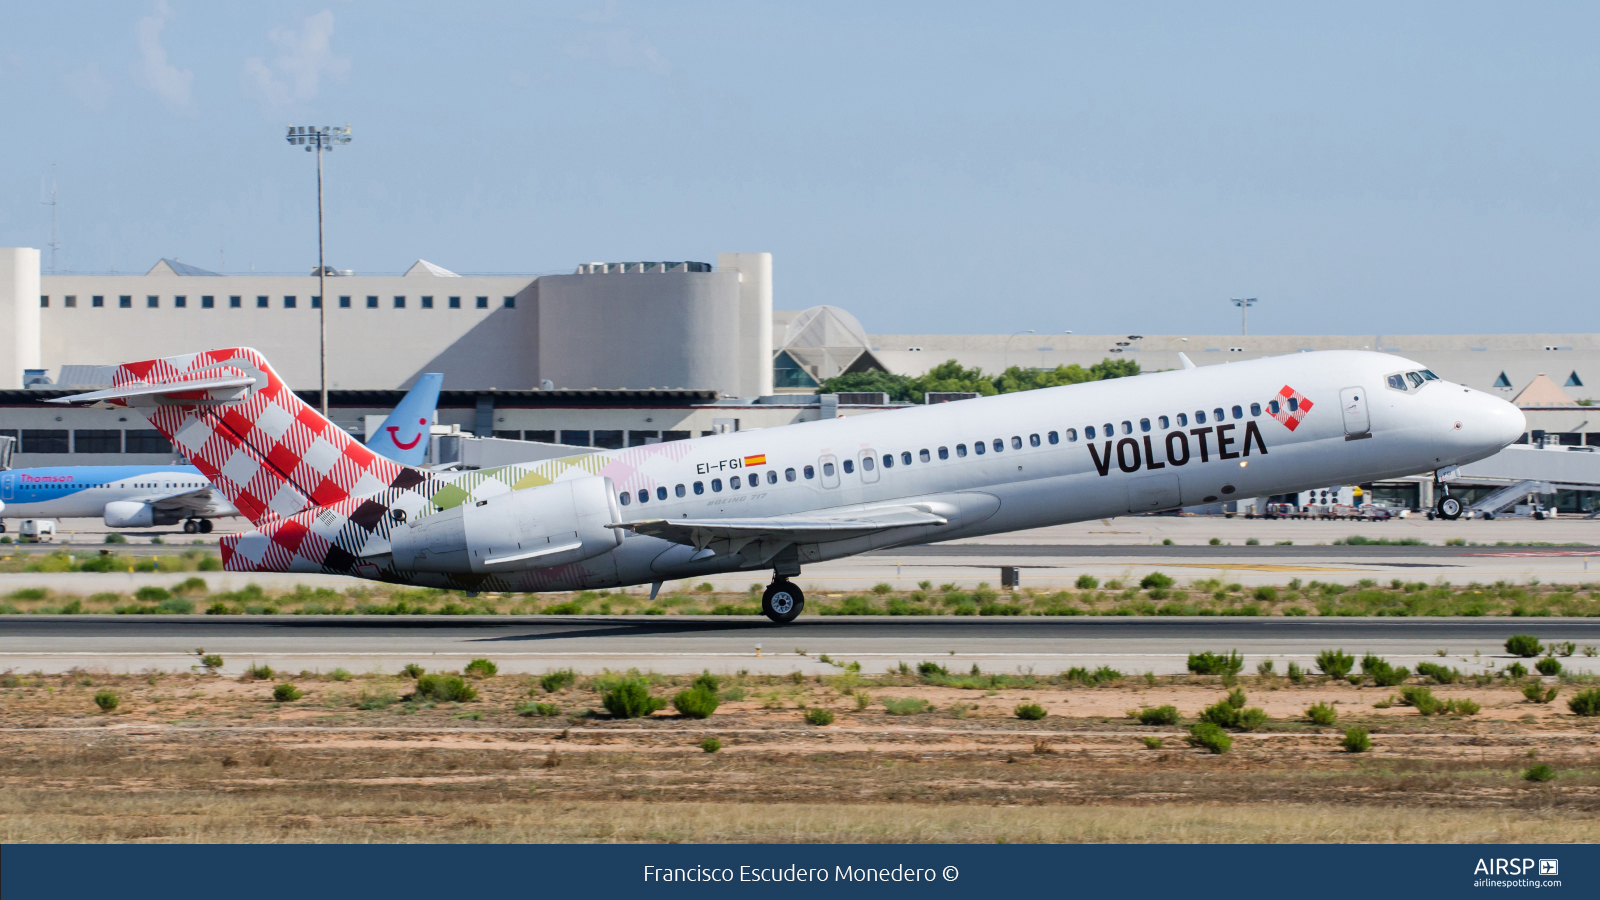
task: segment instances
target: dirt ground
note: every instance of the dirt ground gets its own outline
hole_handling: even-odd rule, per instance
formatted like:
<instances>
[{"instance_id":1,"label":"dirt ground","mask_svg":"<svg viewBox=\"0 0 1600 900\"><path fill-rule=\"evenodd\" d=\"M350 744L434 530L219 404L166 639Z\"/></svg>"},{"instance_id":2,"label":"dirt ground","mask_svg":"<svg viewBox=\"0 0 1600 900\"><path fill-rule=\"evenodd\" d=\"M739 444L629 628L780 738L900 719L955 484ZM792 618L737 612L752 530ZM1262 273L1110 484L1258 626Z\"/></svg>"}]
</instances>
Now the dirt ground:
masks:
<instances>
[{"instance_id":1,"label":"dirt ground","mask_svg":"<svg viewBox=\"0 0 1600 900\"><path fill-rule=\"evenodd\" d=\"M195 673L113 676L81 672L60 676L0 676L0 842L68 841L383 842L522 841L839 842L843 841L1546 842L1600 841L1600 719L1570 714L1565 701L1585 685L1561 685L1554 703L1529 703L1518 685L1432 685L1439 700L1471 699L1483 707L1475 716L1429 715L1392 700L1400 689L1268 677L1239 679L1249 703L1269 716L1259 731L1234 733L1231 752L1215 754L1185 744L1188 725L1229 691L1216 678L1124 679L1094 686L1052 678L986 689L931 685L916 676L731 677L717 685L723 700L710 719L685 718L668 705L647 718L613 719L601 707L607 677L582 676L550 693L526 676L467 679L479 695L468 703L407 699L417 683L397 675L330 675L233 679ZM1165 704L1178 707L1179 725L1141 727L1128 712ZM688 679L645 676L652 695L666 700L688 687ZM1371 731L1371 752L1346 753L1339 744L1351 725ZM1332 728L1310 724L1303 711L1318 701L1334 705L1340 717ZM1013 710L1030 701L1046 708L1045 719L1025 722ZM304 693L294 702L276 702L273 687L290 681ZM835 714L828 726L808 725L803 713L818 707ZM891 715L908 698L932 704L928 712ZM103 690L117 694L116 709L101 712L93 698ZM1530 782L1524 773L1543 763L1555 779ZM721 741L717 753L700 748L707 737Z\"/></svg>"}]
</instances>

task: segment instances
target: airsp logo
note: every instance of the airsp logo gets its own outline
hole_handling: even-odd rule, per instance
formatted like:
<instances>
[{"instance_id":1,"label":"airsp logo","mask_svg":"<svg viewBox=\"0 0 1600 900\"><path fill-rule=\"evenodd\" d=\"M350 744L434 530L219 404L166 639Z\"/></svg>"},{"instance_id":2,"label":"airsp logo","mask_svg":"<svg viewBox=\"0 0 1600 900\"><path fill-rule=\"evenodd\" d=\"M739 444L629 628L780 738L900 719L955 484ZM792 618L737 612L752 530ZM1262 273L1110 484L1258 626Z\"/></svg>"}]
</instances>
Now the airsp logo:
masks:
<instances>
[{"instance_id":1,"label":"airsp logo","mask_svg":"<svg viewBox=\"0 0 1600 900\"><path fill-rule=\"evenodd\" d=\"M1534 869L1535 860L1528 858L1480 858L1474 870L1474 875L1508 875L1519 876L1531 873ZM1558 859L1542 859L1537 861L1539 875L1557 875L1559 867Z\"/></svg>"}]
</instances>

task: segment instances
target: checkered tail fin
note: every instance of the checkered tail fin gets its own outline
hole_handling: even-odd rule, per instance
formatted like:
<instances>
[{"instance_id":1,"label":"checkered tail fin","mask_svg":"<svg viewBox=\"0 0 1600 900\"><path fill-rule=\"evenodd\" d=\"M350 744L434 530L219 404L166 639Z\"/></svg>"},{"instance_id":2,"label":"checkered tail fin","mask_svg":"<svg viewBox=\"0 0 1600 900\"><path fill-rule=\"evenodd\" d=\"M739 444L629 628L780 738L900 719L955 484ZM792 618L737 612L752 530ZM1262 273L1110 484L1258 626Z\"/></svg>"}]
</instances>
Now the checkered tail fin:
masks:
<instances>
[{"instance_id":1,"label":"checkered tail fin","mask_svg":"<svg viewBox=\"0 0 1600 900\"><path fill-rule=\"evenodd\" d=\"M96 402L137 409L256 526L350 498L373 496L400 481L415 482L417 471L375 454L298 398L256 349L233 348L125 364L116 368L111 389L63 398L57 402Z\"/></svg>"}]
</instances>

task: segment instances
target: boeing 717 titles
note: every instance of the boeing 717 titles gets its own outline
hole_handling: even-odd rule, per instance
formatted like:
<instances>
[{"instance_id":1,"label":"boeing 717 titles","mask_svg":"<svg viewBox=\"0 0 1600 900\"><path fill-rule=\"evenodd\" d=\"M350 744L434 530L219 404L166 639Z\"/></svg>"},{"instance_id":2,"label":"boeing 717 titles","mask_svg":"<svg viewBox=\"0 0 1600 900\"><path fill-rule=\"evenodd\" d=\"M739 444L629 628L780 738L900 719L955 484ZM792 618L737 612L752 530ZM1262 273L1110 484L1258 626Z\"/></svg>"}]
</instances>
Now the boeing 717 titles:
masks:
<instances>
[{"instance_id":1,"label":"boeing 717 titles","mask_svg":"<svg viewBox=\"0 0 1600 900\"><path fill-rule=\"evenodd\" d=\"M1329 351L1285 356L1180 370L615 450L470 472L436 472L396 463L371 452L299 400L257 351L237 347L120 366L111 389L61 399L139 407L256 528L222 538L221 549L227 570L339 573L386 582L477 591L561 591L643 584L745 570L772 571L762 611L780 624L800 615L805 598L793 581L803 566L884 548L953 539L1434 471L1490 456L1524 433L1524 415L1504 400L1444 380L1416 362L1379 352Z\"/></svg>"}]
</instances>

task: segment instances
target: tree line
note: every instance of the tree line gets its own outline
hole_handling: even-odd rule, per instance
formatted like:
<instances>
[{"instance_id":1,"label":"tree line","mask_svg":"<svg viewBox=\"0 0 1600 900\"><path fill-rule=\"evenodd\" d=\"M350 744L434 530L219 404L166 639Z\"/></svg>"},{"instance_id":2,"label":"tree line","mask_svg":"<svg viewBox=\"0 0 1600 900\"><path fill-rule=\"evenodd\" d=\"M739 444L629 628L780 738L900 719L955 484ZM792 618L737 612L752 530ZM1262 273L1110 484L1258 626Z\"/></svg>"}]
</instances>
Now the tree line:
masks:
<instances>
[{"instance_id":1,"label":"tree line","mask_svg":"<svg viewBox=\"0 0 1600 900\"><path fill-rule=\"evenodd\" d=\"M1011 366L998 375L991 375L976 367L964 368L956 359L950 359L919 376L904 376L882 371L849 373L823 381L817 393L864 392L884 392L893 401L922 403L927 392L973 392L986 396L1140 375L1140 367L1135 360L1107 358L1086 368L1076 364L1058 366L1053 369L1036 369Z\"/></svg>"}]
</instances>

